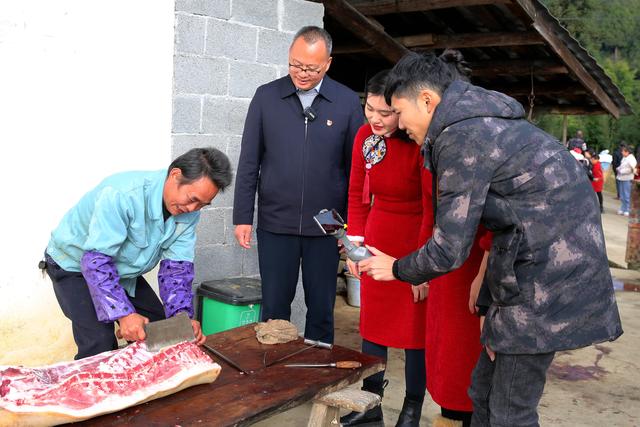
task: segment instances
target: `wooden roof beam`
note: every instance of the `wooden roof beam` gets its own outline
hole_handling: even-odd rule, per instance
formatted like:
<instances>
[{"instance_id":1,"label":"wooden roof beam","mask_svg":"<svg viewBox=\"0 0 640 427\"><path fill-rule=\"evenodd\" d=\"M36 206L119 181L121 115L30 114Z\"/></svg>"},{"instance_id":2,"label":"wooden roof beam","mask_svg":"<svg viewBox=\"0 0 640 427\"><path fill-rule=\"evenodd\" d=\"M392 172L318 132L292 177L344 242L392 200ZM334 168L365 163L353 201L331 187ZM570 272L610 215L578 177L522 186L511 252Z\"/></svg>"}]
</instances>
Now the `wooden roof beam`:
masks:
<instances>
[{"instance_id":1,"label":"wooden roof beam","mask_svg":"<svg viewBox=\"0 0 640 427\"><path fill-rule=\"evenodd\" d=\"M621 113L619 108L607 94L598 82L592 76L561 39L555 34L551 23L546 21L542 13L538 13L534 4L531 0L514 0L526 11L533 21L533 26L540 34L552 49L581 83L585 86L603 108L616 118L620 117Z\"/></svg>"},{"instance_id":2,"label":"wooden roof beam","mask_svg":"<svg viewBox=\"0 0 640 427\"><path fill-rule=\"evenodd\" d=\"M556 61L544 60L529 60L517 59L515 60L506 60L486 61L468 62L469 68L471 69L473 77L494 77L497 75L506 75L515 76L530 75L532 72L534 76L569 74L566 66Z\"/></svg>"},{"instance_id":3,"label":"wooden roof beam","mask_svg":"<svg viewBox=\"0 0 640 427\"><path fill-rule=\"evenodd\" d=\"M534 108L534 116L541 114L570 115L604 115L609 113L599 105L536 105Z\"/></svg>"},{"instance_id":4,"label":"wooden roof beam","mask_svg":"<svg viewBox=\"0 0 640 427\"><path fill-rule=\"evenodd\" d=\"M536 97L561 97L565 96L572 97L578 95L584 95L588 93L586 89L577 83L572 85L565 82L534 82L533 87L533 92ZM501 92L513 97L521 97L528 96L531 92L531 83L502 84L502 85L492 82L484 85L487 88Z\"/></svg>"},{"instance_id":5,"label":"wooden roof beam","mask_svg":"<svg viewBox=\"0 0 640 427\"><path fill-rule=\"evenodd\" d=\"M326 13L343 26L347 30L360 39L370 48L374 47L377 52L392 63L396 62L404 55L409 52L407 48L387 34L384 30L380 28L379 23L375 23L358 11L344 0L322 0Z\"/></svg>"},{"instance_id":6,"label":"wooden roof beam","mask_svg":"<svg viewBox=\"0 0 640 427\"><path fill-rule=\"evenodd\" d=\"M421 34L394 38L396 42L409 48L441 49L446 48L453 48L457 49L468 48L510 46L531 45L543 45L544 41L537 32L495 32L491 33L467 33L447 35L437 34ZM335 47L334 54L345 54L365 52L373 49L378 50L378 46L367 44L350 45Z\"/></svg>"},{"instance_id":7,"label":"wooden roof beam","mask_svg":"<svg viewBox=\"0 0 640 427\"><path fill-rule=\"evenodd\" d=\"M371 16L382 15L406 12L421 12L438 9L443 9L450 8L501 4L510 3L510 0L353 0L349 3L363 14Z\"/></svg>"}]
</instances>

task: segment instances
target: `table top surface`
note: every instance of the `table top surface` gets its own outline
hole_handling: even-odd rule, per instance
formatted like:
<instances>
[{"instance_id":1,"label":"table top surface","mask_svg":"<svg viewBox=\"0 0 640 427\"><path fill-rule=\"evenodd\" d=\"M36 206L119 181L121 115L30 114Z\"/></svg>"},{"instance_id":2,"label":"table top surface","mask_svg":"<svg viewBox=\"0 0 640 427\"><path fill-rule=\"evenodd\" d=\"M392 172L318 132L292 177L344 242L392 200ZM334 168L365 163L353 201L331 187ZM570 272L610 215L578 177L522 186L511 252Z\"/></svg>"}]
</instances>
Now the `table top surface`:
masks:
<instances>
[{"instance_id":1,"label":"table top surface","mask_svg":"<svg viewBox=\"0 0 640 427\"><path fill-rule=\"evenodd\" d=\"M383 369L385 365L381 359L336 345L331 350L314 347L272 366L264 367L263 362L265 351L267 363L306 347L302 339L283 344L269 345L262 344L257 341L254 329L255 324L251 324L208 336L207 343L250 373L244 374L206 351L214 361L222 366L222 370L215 382L192 387L169 396L131 407L121 411L87 420L77 425L96 426L126 425L131 426L177 426L204 425L226 426L247 425L307 402L318 396L341 389ZM320 368L290 368L283 365L290 363L329 363L342 360L360 361L363 367L354 369Z\"/></svg>"}]
</instances>

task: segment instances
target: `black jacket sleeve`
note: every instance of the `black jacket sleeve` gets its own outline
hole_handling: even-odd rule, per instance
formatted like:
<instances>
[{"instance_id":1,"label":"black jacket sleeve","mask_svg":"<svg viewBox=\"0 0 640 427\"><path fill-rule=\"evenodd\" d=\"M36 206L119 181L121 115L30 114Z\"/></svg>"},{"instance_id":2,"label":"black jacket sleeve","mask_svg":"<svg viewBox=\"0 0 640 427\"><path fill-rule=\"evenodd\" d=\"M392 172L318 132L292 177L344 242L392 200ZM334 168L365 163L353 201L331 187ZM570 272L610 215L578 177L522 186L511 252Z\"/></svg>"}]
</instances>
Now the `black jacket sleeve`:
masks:
<instances>
[{"instance_id":1,"label":"black jacket sleeve","mask_svg":"<svg viewBox=\"0 0 640 427\"><path fill-rule=\"evenodd\" d=\"M493 144L486 140L481 140L463 125L454 125L440 135L434 144L433 151L433 158L436 171L438 192L435 228L432 238L421 248L398 261L398 279L417 285L456 269L465 261L469 254L476 234L495 167L495 162L488 154L493 148Z\"/></svg>"},{"instance_id":2,"label":"black jacket sleeve","mask_svg":"<svg viewBox=\"0 0 640 427\"><path fill-rule=\"evenodd\" d=\"M258 181L263 148L263 139L262 116L260 102L260 87L256 93L250 104L246 119L242 138L240 155L237 169L234 195L233 218L233 225L253 224L255 197Z\"/></svg>"}]
</instances>

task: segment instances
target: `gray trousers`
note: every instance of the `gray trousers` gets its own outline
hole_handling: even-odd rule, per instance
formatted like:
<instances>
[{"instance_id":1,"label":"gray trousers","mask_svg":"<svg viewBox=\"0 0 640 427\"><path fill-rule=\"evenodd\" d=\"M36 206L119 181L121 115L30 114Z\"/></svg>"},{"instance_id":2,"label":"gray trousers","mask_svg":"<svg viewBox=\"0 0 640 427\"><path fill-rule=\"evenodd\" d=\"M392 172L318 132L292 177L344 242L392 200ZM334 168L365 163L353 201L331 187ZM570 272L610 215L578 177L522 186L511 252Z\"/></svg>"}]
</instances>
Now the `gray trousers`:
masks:
<instances>
[{"instance_id":1,"label":"gray trousers","mask_svg":"<svg viewBox=\"0 0 640 427\"><path fill-rule=\"evenodd\" d=\"M514 355L498 353L494 362L489 359L487 352L483 350L472 374L472 381L469 390L469 396L473 403L472 427L488 426L497 427L539 427L537 409L544 387L546 379L546 373L553 359L555 352L529 355L528 354Z\"/></svg>"}]
</instances>

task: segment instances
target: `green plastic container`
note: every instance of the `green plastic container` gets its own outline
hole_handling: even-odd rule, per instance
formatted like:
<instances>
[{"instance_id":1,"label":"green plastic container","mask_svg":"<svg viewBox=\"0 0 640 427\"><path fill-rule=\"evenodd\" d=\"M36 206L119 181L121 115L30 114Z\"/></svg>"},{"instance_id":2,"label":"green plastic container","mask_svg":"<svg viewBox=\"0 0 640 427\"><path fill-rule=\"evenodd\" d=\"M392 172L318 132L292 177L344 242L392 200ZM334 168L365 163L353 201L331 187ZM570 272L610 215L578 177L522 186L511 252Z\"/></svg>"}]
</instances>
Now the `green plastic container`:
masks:
<instances>
[{"instance_id":1,"label":"green plastic container","mask_svg":"<svg viewBox=\"0 0 640 427\"><path fill-rule=\"evenodd\" d=\"M198 318L201 322L203 333L208 335L234 328L251 323L260 321L261 297L261 283L259 279L245 278L231 278L218 280L202 282L195 291L198 298Z\"/></svg>"}]
</instances>

